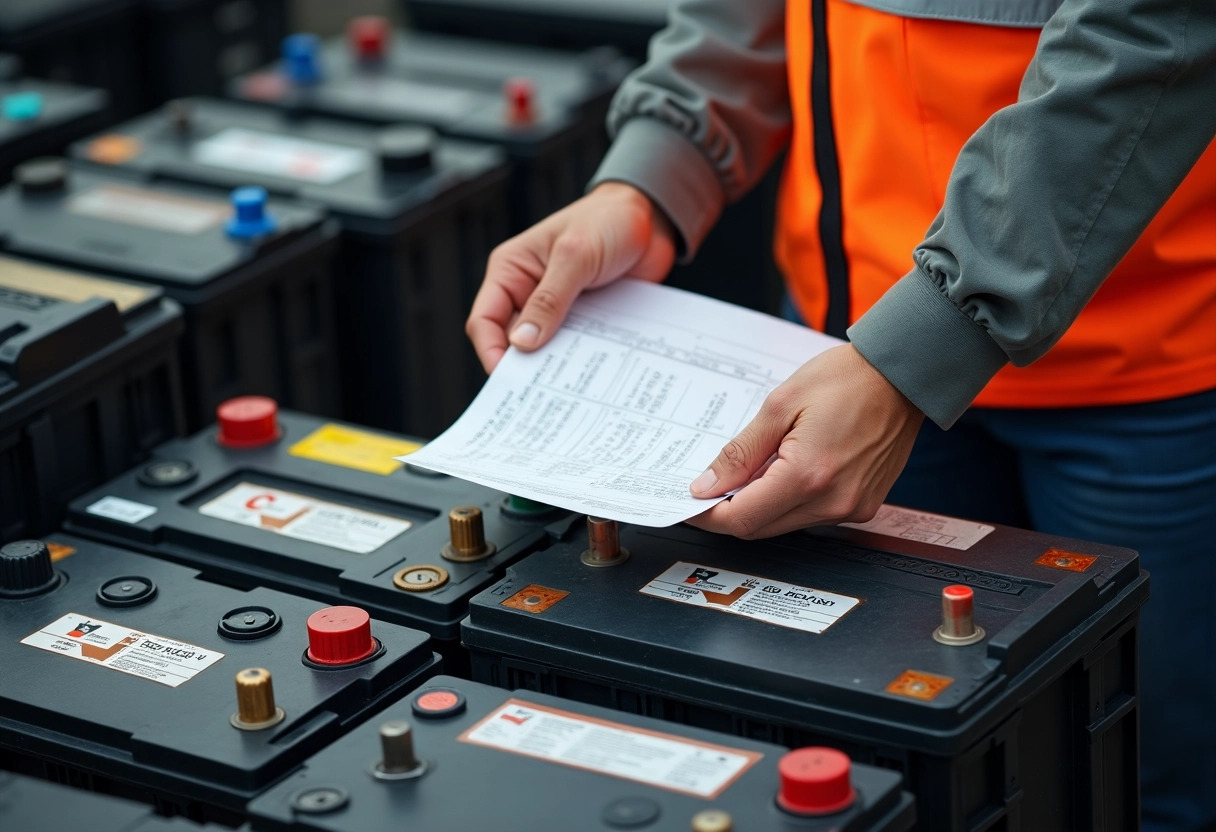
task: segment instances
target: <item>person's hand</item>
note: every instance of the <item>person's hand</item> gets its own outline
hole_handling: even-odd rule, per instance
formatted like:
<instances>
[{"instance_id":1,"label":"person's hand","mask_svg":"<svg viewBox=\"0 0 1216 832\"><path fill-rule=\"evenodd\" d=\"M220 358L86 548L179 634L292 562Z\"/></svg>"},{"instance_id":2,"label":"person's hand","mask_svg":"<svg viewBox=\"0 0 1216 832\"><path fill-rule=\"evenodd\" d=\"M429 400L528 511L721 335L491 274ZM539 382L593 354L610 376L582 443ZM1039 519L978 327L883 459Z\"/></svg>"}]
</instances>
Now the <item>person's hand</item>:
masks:
<instances>
[{"instance_id":1,"label":"person's hand","mask_svg":"<svg viewBox=\"0 0 1216 832\"><path fill-rule=\"evenodd\" d=\"M826 351L808 362L769 395L755 418L689 487L695 497L715 497L739 488L738 493L688 521L690 525L747 539L770 537L813 525L871 520L906 463L924 415L849 344Z\"/></svg>"},{"instance_id":2,"label":"person's hand","mask_svg":"<svg viewBox=\"0 0 1216 832\"><path fill-rule=\"evenodd\" d=\"M527 352L546 343L560 326L572 303L583 290L600 287L626 275L656 282L665 278L674 263L676 235L666 217L640 190L622 183L602 183L587 195L494 249L489 259L486 276L474 302L465 328L487 373L493 370L510 344Z\"/></svg>"}]
</instances>

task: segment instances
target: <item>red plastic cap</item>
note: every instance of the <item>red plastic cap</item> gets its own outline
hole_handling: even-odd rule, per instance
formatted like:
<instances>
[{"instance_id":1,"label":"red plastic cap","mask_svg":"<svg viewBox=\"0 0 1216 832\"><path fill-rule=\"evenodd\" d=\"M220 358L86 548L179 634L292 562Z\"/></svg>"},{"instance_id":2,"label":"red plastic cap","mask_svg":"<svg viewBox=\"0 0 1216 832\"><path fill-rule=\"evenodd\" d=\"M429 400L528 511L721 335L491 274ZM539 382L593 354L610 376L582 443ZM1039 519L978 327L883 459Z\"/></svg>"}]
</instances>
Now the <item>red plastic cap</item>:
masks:
<instances>
[{"instance_id":1,"label":"red plastic cap","mask_svg":"<svg viewBox=\"0 0 1216 832\"><path fill-rule=\"evenodd\" d=\"M389 21L381 16L370 15L357 17L351 20L347 29L349 47L358 59L368 61L380 60L384 57L391 37L391 27Z\"/></svg>"},{"instance_id":2,"label":"red plastic cap","mask_svg":"<svg viewBox=\"0 0 1216 832\"><path fill-rule=\"evenodd\" d=\"M851 784L849 756L835 749L822 747L808 747L788 752L779 762L780 789L777 800L780 807L792 813L804 815L821 815L839 812L849 807L855 801L855 792Z\"/></svg>"},{"instance_id":3,"label":"red plastic cap","mask_svg":"<svg viewBox=\"0 0 1216 832\"><path fill-rule=\"evenodd\" d=\"M974 591L970 587L962 585L951 585L942 589L943 609L946 614L954 620L972 614L974 603Z\"/></svg>"},{"instance_id":4,"label":"red plastic cap","mask_svg":"<svg viewBox=\"0 0 1216 832\"><path fill-rule=\"evenodd\" d=\"M282 435L277 420L277 404L273 399L262 396L242 396L225 401L216 409L219 428L217 441L226 447L241 448L257 447L277 440Z\"/></svg>"},{"instance_id":5,"label":"red plastic cap","mask_svg":"<svg viewBox=\"0 0 1216 832\"><path fill-rule=\"evenodd\" d=\"M533 122L535 115L534 105L535 93L535 86L529 78L511 78L504 83L503 91L506 101L508 118L511 123L522 124Z\"/></svg>"},{"instance_id":6,"label":"red plastic cap","mask_svg":"<svg viewBox=\"0 0 1216 832\"><path fill-rule=\"evenodd\" d=\"M366 658L376 651L377 645L371 634L370 618L368 613L362 609L351 606L335 606L316 611L307 620L309 647L307 653L309 660L322 665L339 665L353 663Z\"/></svg>"}]
</instances>

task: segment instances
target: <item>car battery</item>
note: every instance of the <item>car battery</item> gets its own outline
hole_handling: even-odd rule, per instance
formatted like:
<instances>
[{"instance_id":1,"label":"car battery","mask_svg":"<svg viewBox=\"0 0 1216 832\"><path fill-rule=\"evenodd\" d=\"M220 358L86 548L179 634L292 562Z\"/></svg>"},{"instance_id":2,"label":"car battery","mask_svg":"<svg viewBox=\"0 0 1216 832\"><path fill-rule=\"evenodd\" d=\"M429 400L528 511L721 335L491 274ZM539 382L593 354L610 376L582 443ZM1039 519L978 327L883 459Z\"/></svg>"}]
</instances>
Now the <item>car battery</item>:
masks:
<instances>
[{"instance_id":1,"label":"car battery","mask_svg":"<svg viewBox=\"0 0 1216 832\"><path fill-rule=\"evenodd\" d=\"M195 569L58 533L44 540L13 541L0 548L0 658L6 671L0 679L0 767L155 803L161 813L226 823L239 819L247 801L301 764L307 757L431 676L440 664L424 632L370 619L366 611L350 606L333 607L266 588L240 590L202 579Z\"/></svg>"},{"instance_id":2,"label":"car battery","mask_svg":"<svg viewBox=\"0 0 1216 832\"><path fill-rule=\"evenodd\" d=\"M851 766L848 756L828 747L788 751L778 746L660 722L537 694L516 696L488 686L449 677L437 677L402 702L313 756L302 768L251 804L252 826L259 832L356 832L397 828L444 832L496 829L512 832L541 828L580 831L634 829L656 832L814 831L910 830L914 818L913 799L900 789L899 774L862 765Z\"/></svg>"},{"instance_id":3,"label":"car battery","mask_svg":"<svg viewBox=\"0 0 1216 832\"><path fill-rule=\"evenodd\" d=\"M392 458L417 450L421 443L405 437L381 434L303 414L279 411L269 399L249 396L221 406L219 426L157 448L151 461L74 502L68 527L76 532L187 564L216 579L239 587L265 585L337 603L356 604L381 618L428 631L455 668L468 664L459 647L459 621L466 615L469 599L497 581L509 564L567 532L575 522L572 515L470 483L403 465Z\"/></svg>"},{"instance_id":4,"label":"car battery","mask_svg":"<svg viewBox=\"0 0 1216 832\"><path fill-rule=\"evenodd\" d=\"M64 160L42 159L19 166L16 183L0 192L0 251L156 284L185 310L186 331L181 346L188 430L196 430L213 421L217 405L240 394L266 394L307 412L336 414L341 405L332 308L332 259L337 246L338 229L317 206L267 199L261 188L237 189L230 200L212 190L162 182L134 183L95 168L70 168Z\"/></svg>"},{"instance_id":5,"label":"car battery","mask_svg":"<svg viewBox=\"0 0 1216 832\"><path fill-rule=\"evenodd\" d=\"M145 106L137 21L137 0L4 0L0 5L0 50L20 56L28 76L54 81L102 88L109 94L113 115L119 118L132 116Z\"/></svg>"},{"instance_id":6,"label":"car battery","mask_svg":"<svg viewBox=\"0 0 1216 832\"><path fill-rule=\"evenodd\" d=\"M474 679L509 688L526 688L788 745L834 745L861 762L901 770L916 801L921 830L1138 829L1138 613L1148 594L1148 581L1130 550L885 507L864 530L838 528L749 543L684 527L619 529L611 521L591 520L585 543L559 543L512 566L503 581L474 599L461 635L472 656Z\"/></svg>"},{"instance_id":7,"label":"car battery","mask_svg":"<svg viewBox=\"0 0 1216 832\"><path fill-rule=\"evenodd\" d=\"M76 144L72 151L81 158L127 172L143 182L168 179L231 188L254 184L272 193L324 205L343 227L334 297L344 392L344 415L360 423L427 436L442 432L470 402L486 378L462 329L474 288L480 283L490 249L506 232L506 164L499 150L489 145L438 139L427 129L397 126L385 128L291 115L261 106L191 98L115 128L115 132Z\"/></svg>"},{"instance_id":8,"label":"car battery","mask_svg":"<svg viewBox=\"0 0 1216 832\"><path fill-rule=\"evenodd\" d=\"M91 832L220 832L224 827L211 825L201 826L180 818L162 818L146 805L108 796L101 795L48 782L0 771L0 827L21 832L64 832L68 830L87 830Z\"/></svg>"},{"instance_id":9,"label":"car battery","mask_svg":"<svg viewBox=\"0 0 1216 832\"><path fill-rule=\"evenodd\" d=\"M231 87L235 97L290 109L378 124L406 122L426 124L449 136L493 143L503 148L512 162L512 233L520 231L580 197L608 147L604 122L611 96L632 65L611 49L565 52L391 29L384 18L362 17L353 19L346 37L322 42L310 34L293 35L283 42L283 59L276 65L237 80Z\"/></svg>"},{"instance_id":10,"label":"car battery","mask_svg":"<svg viewBox=\"0 0 1216 832\"><path fill-rule=\"evenodd\" d=\"M180 308L156 287L110 281L0 256L0 541L41 533L57 525L69 500L145 459L152 448L180 433L183 419L176 342L183 328Z\"/></svg>"},{"instance_id":11,"label":"car battery","mask_svg":"<svg viewBox=\"0 0 1216 832\"><path fill-rule=\"evenodd\" d=\"M170 99L194 95L222 95L228 80L258 67L274 57L287 30L287 0L140 0L140 22L147 80L151 86L148 101L158 104Z\"/></svg>"},{"instance_id":12,"label":"car battery","mask_svg":"<svg viewBox=\"0 0 1216 832\"><path fill-rule=\"evenodd\" d=\"M582 49L611 44L637 60L645 60L650 38L667 24L667 9L674 4L674 0L618 0L612 3L589 3L584 0L402 0L401 5L412 26L420 30L563 49Z\"/></svg>"},{"instance_id":13,"label":"car battery","mask_svg":"<svg viewBox=\"0 0 1216 832\"><path fill-rule=\"evenodd\" d=\"M109 116L108 98L104 90L18 77L6 77L0 69L0 184L8 183L17 164L31 158L62 152L69 143L103 127Z\"/></svg>"}]
</instances>

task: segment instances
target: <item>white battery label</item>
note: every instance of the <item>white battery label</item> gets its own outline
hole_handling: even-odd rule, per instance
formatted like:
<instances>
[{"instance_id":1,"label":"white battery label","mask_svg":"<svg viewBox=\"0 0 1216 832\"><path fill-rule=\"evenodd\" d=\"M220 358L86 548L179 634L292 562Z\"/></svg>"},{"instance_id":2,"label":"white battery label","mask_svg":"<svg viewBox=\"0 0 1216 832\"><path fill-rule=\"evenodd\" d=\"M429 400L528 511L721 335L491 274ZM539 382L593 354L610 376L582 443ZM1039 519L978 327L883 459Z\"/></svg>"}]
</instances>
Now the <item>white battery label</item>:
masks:
<instances>
[{"instance_id":1,"label":"white battery label","mask_svg":"<svg viewBox=\"0 0 1216 832\"><path fill-rule=\"evenodd\" d=\"M251 483L242 483L201 506L199 512L208 516L280 534L289 537L359 554L371 553L411 527L412 522L315 499L302 495Z\"/></svg>"},{"instance_id":2,"label":"white battery label","mask_svg":"<svg viewBox=\"0 0 1216 832\"><path fill-rule=\"evenodd\" d=\"M873 519L865 523L842 523L841 526L887 536L911 540L958 550L966 550L993 531L995 527L961 519L912 510L884 504Z\"/></svg>"},{"instance_id":3,"label":"white battery label","mask_svg":"<svg viewBox=\"0 0 1216 832\"><path fill-rule=\"evenodd\" d=\"M104 518L132 524L136 524L157 512L156 507L114 496L106 496L86 507L86 512Z\"/></svg>"},{"instance_id":4,"label":"white battery label","mask_svg":"<svg viewBox=\"0 0 1216 832\"><path fill-rule=\"evenodd\" d=\"M235 128L228 128L194 145L192 154L195 162L233 170L245 171L322 184L333 184L367 168L370 155L363 149Z\"/></svg>"},{"instance_id":5,"label":"white battery label","mask_svg":"<svg viewBox=\"0 0 1216 832\"><path fill-rule=\"evenodd\" d=\"M461 735L460 741L522 755L713 800L761 757L760 753L706 743L512 699Z\"/></svg>"},{"instance_id":6,"label":"white battery label","mask_svg":"<svg viewBox=\"0 0 1216 832\"><path fill-rule=\"evenodd\" d=\"M818 634L823 632L859 604L861 599L807 587L685 562L677 562L639 590L642 594L736 614L784 627Z\"/></svg>"},{"instance_id":7,"label":"white battery label","mask_svg":"<svg viewBox=\"0 0 1216 832\"><path fill-rule=\"evenodd\" d=\"M133 187L107 185L72 197L65 206L70 213L136 226L186 235L198 234L221 223L231 212L231 208L223 203L173 196Z\"/></svg>"},{"instance_id":8,"label":"white battery label","mask_svg":"<svg viewBox=\"0 0 1216 832\"><path fill-rule=\"evenodd\" d=\"M23 644L157 682L172 687L179 686L222 659L225 654L172 639L151 634L76 613L69 613L21 640Z\"/></svg>"}]
</instances>

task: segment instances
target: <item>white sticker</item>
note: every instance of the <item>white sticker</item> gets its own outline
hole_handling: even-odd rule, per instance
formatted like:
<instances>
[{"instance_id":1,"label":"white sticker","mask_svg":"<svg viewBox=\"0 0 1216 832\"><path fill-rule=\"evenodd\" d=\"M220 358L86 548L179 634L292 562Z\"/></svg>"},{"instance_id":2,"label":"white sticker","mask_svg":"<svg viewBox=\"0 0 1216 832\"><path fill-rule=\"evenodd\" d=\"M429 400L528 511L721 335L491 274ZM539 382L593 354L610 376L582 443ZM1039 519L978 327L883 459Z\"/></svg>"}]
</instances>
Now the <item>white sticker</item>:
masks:
<instances>
[{"instance_id":1,"label":"white sticker","mask_svg":"<svg viewBox=\"0 0 1216 832\"><path fill-rule=\"evenodd\" d=\"M393 109L402 117L409 117L423 121L454 120L465 117L489 96L480 97L463 88L377 76L373 78L360 77L357 81L326 85L322 93L335 103L366 108L370 105ZM495 103L499 99L489 98Z\"/></svg>"},{"instance_id":2,"label":"white sticker","mask_svg":"<svg viewBox=\"0 0 1216 832\"><path fill-rule=\"evenodd\" d=\"M994 530L994 526L883 504L873 519L865 523L841 523L845 527L960 550L968 549Z\"/></svg>"},{"instance_id":3,"label":"white sticker","mask_svg":"<svg viewBox=\"0 0 1216 832\"><path fill-rule=\"evenodd\" d=\"M131 524L137 523L157 512L156 507L113 496L106 496L86 508L87 513L113 520Z\"/></svg>"},{"instance_id":4,"label":"white sticker","mask_svg":"<svg viewBox=\"0 0 1216 832\"><path fill-rule=\"evenodd\" d=\"M217 225L230 215L232 208L222 203L180 197L132 187L108 185L71 197L66 206L68 212L136 226L190 235L199 233Z\"/></svg>"},{"instance_id":5,"label":"white sticker","mask_svg":"<svg viewBox=\"0 0 1216 832\"><path fill-rule=\"evenodd\" d=\"M412 522L315 499L302 495L250 483L242 483L201 506L198 511L205 515L281 534L285 536L360 554L370 553L410 528Z\"/></svg>"},{"instance_id":6,"label":"white sticker","mask_svg":"<svg viewBox=\"0 0 1216 832\"><path fill-rule=\"evenodd\" d=\"M818 634L824 631L860 603L860 599L802 586L684 562L677 562L639 591L643 594L728 612L785 627Z\"/></svg>"},{"instance_id":7,"label":"white sticker","mask_svg":"<svg viewBox=\"0 0 1216 832\"><path fill-rule=\"evenodd\" d=\"M480 745L709 799L715 798L738 777L764 755L759 753L710 744L512 699L463 734L459 741Z\"/></svg>"},{"instance_id":8,"label":"white sticker","mask_svg":"<svg viewBox=\"0 0 1216 832\"><path fill-rule=\"evenodd\" d=\"M177 687L220 660L225 654L172 639L150 634L75 613L69 613L21 640L24 644L161 683L171 687Z\"/></svg>"},{"instance_id":9,"label":"white sticker","mask_svg":"<svg viewBox=\"0 0 1216 832\"><path fill-rule=\"evenodd\" d=\"M194 145L192 153L196 162L234 170L245 171L323 184L333 184L368 167L369 155L363 149L235 128L228 128Z\"/></svg>"}]
</instances>

